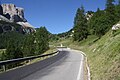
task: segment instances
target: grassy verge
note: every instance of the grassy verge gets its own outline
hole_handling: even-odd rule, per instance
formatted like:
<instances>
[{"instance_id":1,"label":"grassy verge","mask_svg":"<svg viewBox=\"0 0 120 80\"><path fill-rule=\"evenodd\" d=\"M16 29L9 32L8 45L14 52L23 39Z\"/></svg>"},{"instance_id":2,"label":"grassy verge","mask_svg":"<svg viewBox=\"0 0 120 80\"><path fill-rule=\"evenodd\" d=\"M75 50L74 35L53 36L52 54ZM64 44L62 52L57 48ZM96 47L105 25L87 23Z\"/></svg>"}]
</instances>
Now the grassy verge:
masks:
<instances>
[{"instance_id":1,"label":"grassy verge","mask_svg":"<svg viewBox=\"0 0 120 80\"><path fill-rule=\"evenodd\" d=\"M35 63L42 60L46 59L52 56L57 55L55 54L53 55L40 58L37 58L30 61L25 61L20 63L22 64L18 66L10 69L5 70L8 71L19 68L24 66L29 65L33 63ZM58 50L54 47L52 45L49 50L48 50L44 53L41 55L48 54L52 53ZM3 52L4 51L6 50L4 49L0 49L0 59ZM0 73L4 72L2 68L2 66L0 66Z\"/></svg>"},{"instance_id":2,"label":"grassy verge","mask_svg":"<svg viewBox=\"0 0 120 80\"><path fill-rule=\"evenodd\" d=\"M42 54L49 54L58 50L53 46L51 46L49 50L48 50L44 53ZM39 58L32 60L31 63L34 63L45 59L51 57L49 56L50 57ZM53 56L54 56L54 55L53 54Z\"/></svg>"},{"instance_id":3,"label":"grassy verge","mask_svg":"<svg viewBox=\"0 0 120 80\"><path fill-rule=\"evenodd\" d=\"M93 80L120 80L120 30L117 31L113 33L115 34L112 34L112 31L110 31L107 33L100 39L98 37L94 36L89 36L87 39L80 42L73 42L72 39L61 40L59 43L63 43L64 45L74 49L80 50L86 53L88 58L89 66L90 64L91 78Z\"/></svg>"},{"instance_id":4,"label":"grassy verge","mask_svg":"<svg viewBox=\"0 0 120 80\"><path fill-rule=\"evenodd\" d=\"M2 57L2 53L6 51L6 49L0 49L0 61Z\"/></svg>"}]
</instances>

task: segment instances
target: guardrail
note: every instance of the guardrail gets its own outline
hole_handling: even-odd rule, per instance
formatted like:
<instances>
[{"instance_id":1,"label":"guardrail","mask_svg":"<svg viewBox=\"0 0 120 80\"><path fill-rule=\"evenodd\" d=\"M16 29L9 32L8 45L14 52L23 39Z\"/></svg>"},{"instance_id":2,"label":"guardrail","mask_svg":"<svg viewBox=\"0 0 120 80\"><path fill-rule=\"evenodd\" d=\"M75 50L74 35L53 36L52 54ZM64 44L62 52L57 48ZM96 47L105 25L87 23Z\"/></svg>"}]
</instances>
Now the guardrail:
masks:
<instances>
[{"instance_id":1,"label":"guardrail","mask_svg":"<svg viewBox=\"0 0 120 80\"><path fill-rule=\"evenodd\" d=\"M57 46L57 48L68 48L65 46Z\"/></svg>"},{"instance_id":2,"label":"guardrail","mask_svg":"<svg viewBox=\"0 0 120 80\"><path fill-rule=\"evenodd\" d=\"M29 61L37 58L40 58L53 55L59 52L60 51L57 51L49 54L45 54L36 56L27 57L23 58L11 59L13 60L0 61L0 66L3 66L3 71L6 71L6 67L4 67L8 64L19 62L21 62L28 61L29 59Z\"/></svg>"}]
</instances>

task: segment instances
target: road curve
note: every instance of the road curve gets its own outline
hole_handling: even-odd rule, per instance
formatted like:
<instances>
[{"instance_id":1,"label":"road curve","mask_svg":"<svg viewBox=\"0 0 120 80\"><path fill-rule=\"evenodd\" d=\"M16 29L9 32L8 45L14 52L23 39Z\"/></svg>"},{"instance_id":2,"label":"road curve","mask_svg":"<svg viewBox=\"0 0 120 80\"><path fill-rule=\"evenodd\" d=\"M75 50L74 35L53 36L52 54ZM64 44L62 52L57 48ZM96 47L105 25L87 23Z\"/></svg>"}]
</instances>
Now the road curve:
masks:
<instances>
[{"instance_id":1,"label":"road curve","mask_svg":"<svg viewBox=\"0 0 120 80\"><path fill-rule=\"evenodd\" d=\"M80 54L80 52L72 50L67 49L63 49L65 50L61 51L61 54L67 54L62 57L58 57L61 58L55 61L55 62L48 66L43 68L44 69L39 70L36 72L34 72L34 73L23 78L20 80L84 80L83 65L83 56L84 55Z\"/></svg>"}]
</instances>

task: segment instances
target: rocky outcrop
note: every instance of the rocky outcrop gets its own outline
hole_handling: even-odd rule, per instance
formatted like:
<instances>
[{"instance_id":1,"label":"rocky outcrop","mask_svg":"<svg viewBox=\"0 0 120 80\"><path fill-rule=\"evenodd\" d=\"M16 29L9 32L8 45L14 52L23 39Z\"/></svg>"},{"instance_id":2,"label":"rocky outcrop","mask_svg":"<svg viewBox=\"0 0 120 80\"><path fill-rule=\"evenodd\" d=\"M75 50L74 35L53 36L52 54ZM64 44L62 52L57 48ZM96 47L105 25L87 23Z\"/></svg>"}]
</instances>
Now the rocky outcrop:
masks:
<instances>
[{"instance_id":1,"label":"rocky outcrop","mask_svg":"<svg viewBox=\"0 0 120 80\"><path fill-rule=\"evenodd\" d=\"M9 20L9 19L2 15L0 15L0 20L7 22L13 22Z\"/></svg>"},{"instance_id":2,"label":"rocky outcrop","mask_svg":"<svg viewBox=\"0 0 120 80\"><path fill-rule=\"evenodd\" d=\"M1 5L0 6L0 20L12 23L15 23L21 25L21 26L23 30L23 32L30 33L35 31L35 30L32 25L30 25L24 17L24 9L19 7L17 7L13 4L3 4ZM1 32L3 31L4 33L6 29L4 31L3 26ZM9 27L7 28L10 30L13 30L9 28L11 27Z\"/></svg>"},{"instance_id":3,"label":"rocky outcrop","mask_svg":"<svg viewBox=\"0 0 120 80\"><path fill-rule=\"evenodd\" d=\"M120 29L120 24L118 23L119 24L113 25L112 30L115 30Z\"/></svg>"},{"instance_id":4,"label":"rocky outcrop","mask_svg":"<svg viewBox=\"0 0 120 80\"><path fill-rule=\"evenodd\" d=\"M13 4L2 4L3 12L4 15L9 19L14 22L19 22L17 21L26 22L26 19L24 17L24 9L22 8L17 7Z\"/></svg>"},{"instance_id":5,"label":"rocky outcrop","mask_svg":"<svg viewBox=\"0 0 120 80\"><path fill-rule=\"evenodd\" d=\"M87 20L88 20L93 16L94 12L90 11L88 11L88 13L87 11L85 15Z\"/></svg>"},{"instance_id":6,"label":"rocky outcrop","mask_svg":"<svg viewBox=\"0 0 120 80\"><path fill-rule=\"evenodd\" d=\"M94 15L92 14L87 14L86 12L86 19L88 20Z\"/></svg>"},{"instance_id":7,"label":"rocky outcrop","mask_svg":"<svg viewBox=\"0 0 120 80\"><path fill-rule=\"evenodd\" d=\"M27 22L17 22L17 24L22 25L24 29L23 31L28 33L33 32L36 30L32 28L34 27L33 26Z\"/></svg>"},{"instance_id":8,"label":"rocky outcrop","mask_svg":"<svg viewBox=\"0 0 120 80\"><path fill-rule=\"evenodd\" d=\"M0 34L3 33L14 31L24 34L27 33L23 31L24 28L22 26L15 23L6 22L4 21L0 21Z\"/></svg>"}]
</instances>

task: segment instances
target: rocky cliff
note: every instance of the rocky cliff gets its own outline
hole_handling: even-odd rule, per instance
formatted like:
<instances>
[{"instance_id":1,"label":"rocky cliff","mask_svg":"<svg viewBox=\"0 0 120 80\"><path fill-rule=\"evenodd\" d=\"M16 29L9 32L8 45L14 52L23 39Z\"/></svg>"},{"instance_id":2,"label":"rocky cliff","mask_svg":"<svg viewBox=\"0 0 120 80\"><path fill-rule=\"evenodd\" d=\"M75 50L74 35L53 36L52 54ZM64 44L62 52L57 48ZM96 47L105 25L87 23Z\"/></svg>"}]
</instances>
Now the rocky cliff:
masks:
<instances>
[{"instance_id":1,"label":"rocky cliff","mask_svg":"<svg viewBox=\"0 0 120 80\"><path fill-rule=\"evenodd\" d=\"M14 22L26 22L26 19L24 17L24 9L19 7L17 7L13 4L2 4L3 12L3 13L5 16L6 17L10 20Z\"/></svg>"},{"instance_id":2,"label":"rocky cliff","mask_svg":"<svg viewBox=\"0 0 120 80\"><path fill-rule=\"evenodd\" d=\"M21 25L22 28L25 33L28 33L36 31L35 30L32 25L28 23L26 19L24 17L24 9L19 7L17 7L13 4L3 4L1 5L0 6L0 20L12 23L15 23Z\"/></svg>"}]
</instances>

